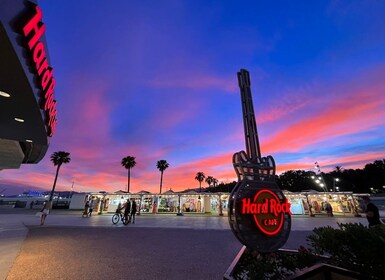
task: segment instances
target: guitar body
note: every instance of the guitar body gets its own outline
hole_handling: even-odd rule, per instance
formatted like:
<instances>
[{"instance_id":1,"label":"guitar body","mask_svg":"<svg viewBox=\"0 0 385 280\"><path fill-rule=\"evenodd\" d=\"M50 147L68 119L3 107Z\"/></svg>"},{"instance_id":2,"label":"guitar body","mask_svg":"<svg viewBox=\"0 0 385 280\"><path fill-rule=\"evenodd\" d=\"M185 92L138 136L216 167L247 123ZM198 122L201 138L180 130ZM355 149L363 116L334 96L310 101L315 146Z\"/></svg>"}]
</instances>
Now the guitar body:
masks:
<instances>
[{"instance_id":1,"label":"guitar body","mask_svg":"<svg viewBox=\"0 0 385 280\"><path fill-rule=\"evenodd\" d=\"M233 165L238 178L238 182L231 193L229 200L228 216L230 228L241 243L250 248L263 252L268 252L275 251L282 247L286 242L290 234L291 226L291 218L290 205L275 181L275 162L272 156L262 157L255 156L251 159L243 150L233 155Z\"/></svg>"},{"instance_id":2,"label":"guitar body","mask_svg":"<svg viewBox=\"0 0 385 280\"><path fill-rule=\"evenodd\" d=\"M291 217L289 213L279 213L276 217L274 211L270 211L272 207L268 202L267 213L251 213L254 211L249 211L253 202L259 201L262 205L266 201L278 199L281 205L287 202L285 197L275 182L271 182L242 180L237 183L230 196L229 201L228 216L230 228L241 243L248 247L261 252L270 252L275 251L282 247L286 242L290 234L291 226ZM271 191L276 194L276 198L273 194L265 190ZM246 201L251 203L243 203ZM255 196L259 193L258 197Z\"/></svg>"}]
</instances>

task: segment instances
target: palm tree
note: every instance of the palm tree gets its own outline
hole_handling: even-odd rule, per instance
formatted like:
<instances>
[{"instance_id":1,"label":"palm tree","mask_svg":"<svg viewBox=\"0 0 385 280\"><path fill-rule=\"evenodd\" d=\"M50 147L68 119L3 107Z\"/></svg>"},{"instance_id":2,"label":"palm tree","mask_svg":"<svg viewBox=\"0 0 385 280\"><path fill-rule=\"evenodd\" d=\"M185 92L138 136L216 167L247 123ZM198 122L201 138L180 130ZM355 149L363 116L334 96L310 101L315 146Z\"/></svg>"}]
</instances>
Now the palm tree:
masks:
<instances>
[{"instance_id":1,"label":"palm tree","mask_svg":"<svg viewBox=\"0 0 385 280\"><path fill-rule=\"evenodd\" d=\"M162 186L163 176L163 172L169 167L169 163L165 160L159 160L157 163L157 167L161 173L160 184L160 195L162 192Z\"/></svg>"},{"instance_id":2,"label":"palm tree","mask_svg":"<svg viewBox=\"0 0 385 280\"><path fill-rule=\"evenodd\" d=\"M342 173L342 169L343 170L342 166L335 166L335 172L338 173Z\"/></svg>"},{"instance_id":3,"label":"palm tree","mask_svg":"<svg viewBox=\"0 0 385 280\"><path fill-rule=\"evenodd\" d=\"M70 162L71 161L70 154L69 152L61 151L57 151L59 152L54 152L50 157L50 159L57 168L53 186L52 190L50 194L49 201L52 201L53 196L56 185L57 180L60 168L63 163L65 164Z\"/></svg>"},{"instance_id":4,"label":"palm tree","mask_svg":"<svg viewBox=\"0 0 385 280\"><path fill-rule=\"evenodd\" d=\"M214 188L217 184L218 183L218 179L214 178L213 177L213 181L212 184L213 182L213 186Z\"/></svg>"},{"instance_id":5,"label":"palm tree","mask_svg":"<svg viewBox=\"0 0 385 280\"><path fill-rule=\"evenodd\" d=\"M196 175L195 179L198 181L199 181L199 185L200 187L199 186L200 190L199 193L201 193L201 184L204 180L206 177L203 172L198 172ZM199 198L200 200L200 196L199 194Z\"/></svg>"},{"instance_id":6,"label":"palm tree","mask_svg":"<svg viewBox=\"0 0 385 280\"><path fill-rule=\"evenodd\" d=\"M121 165L128 170L128 179L127 192L131 191L130 190L130 172L131 168L133 168L136 164L135 157L129 156L125 157L121 160Z\"/></svg>"},{"instance_id":7,"label":"palm tree","mask_svg":"<svg viewBox=\"0 0 385 280\"><path fill-rule=\"evenodd\" d=\"M214 178L212 176L208 176L205 180L206 184L207 183L209 187L210 189L210 187L213 182Z\"/></svg>"}]
</instances>

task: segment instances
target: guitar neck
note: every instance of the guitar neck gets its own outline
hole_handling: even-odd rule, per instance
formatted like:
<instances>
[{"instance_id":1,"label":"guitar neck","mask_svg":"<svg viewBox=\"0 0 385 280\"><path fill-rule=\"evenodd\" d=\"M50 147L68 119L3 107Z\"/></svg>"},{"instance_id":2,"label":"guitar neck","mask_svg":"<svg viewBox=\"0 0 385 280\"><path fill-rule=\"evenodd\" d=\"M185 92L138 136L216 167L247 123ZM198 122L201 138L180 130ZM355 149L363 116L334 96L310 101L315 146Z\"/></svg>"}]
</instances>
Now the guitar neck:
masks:
<instances>
[{"instance_id":1,"label":"guitar neck","mask_svg":"<svg viewBox=\"0 0 385 280\"><path fill-rule=\"evenodd\" d=\"M247 155L251 158L261 157L260 147L257 129L252 98L250 86L250 78L249 73L246 69L242 69L237 73L241 96L242 107L244 128L246 151Z\"/></svg>"}]
</instances>

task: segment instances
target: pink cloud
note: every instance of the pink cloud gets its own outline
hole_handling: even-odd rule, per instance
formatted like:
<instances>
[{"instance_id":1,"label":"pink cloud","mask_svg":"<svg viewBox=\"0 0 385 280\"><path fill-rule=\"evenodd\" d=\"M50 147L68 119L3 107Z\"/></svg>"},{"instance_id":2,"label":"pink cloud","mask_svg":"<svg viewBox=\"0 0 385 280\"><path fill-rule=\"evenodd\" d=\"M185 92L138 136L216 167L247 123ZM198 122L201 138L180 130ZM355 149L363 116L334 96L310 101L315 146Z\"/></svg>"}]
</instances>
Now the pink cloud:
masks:
<instances>
[{"instance_id":1,"label":"pink cloud","mask_svg":"<svg viewBox=\"0 0 385 280\"><path fill-rule=\"evenodd\" d=\"M336 100L319 115L313 116L289 126L285 129L279 132L264 143L264 148L268 153L272 153L282 151L295 151L312 144L335 137L356 133L370 129L382 124L385 117L385 112L383 108L385 102L383 98L379 99L382 94L381 88L373 88L363 91L358 91L348 97L344 96Z\"/></svg>"}]
</instances>

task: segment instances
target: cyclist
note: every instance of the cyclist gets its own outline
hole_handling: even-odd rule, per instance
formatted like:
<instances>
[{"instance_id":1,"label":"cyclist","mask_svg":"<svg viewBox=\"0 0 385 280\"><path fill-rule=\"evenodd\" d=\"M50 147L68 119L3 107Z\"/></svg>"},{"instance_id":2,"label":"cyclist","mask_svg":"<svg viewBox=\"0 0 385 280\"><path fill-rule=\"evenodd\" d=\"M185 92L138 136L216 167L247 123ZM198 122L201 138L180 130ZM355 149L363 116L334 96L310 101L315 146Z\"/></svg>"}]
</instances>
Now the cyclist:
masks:
<instances>
[{"instance_id":1,"label":"cyclist","mask_svg":"<svg viewBox=\"0 0 385 280\"><path fill-rule=\"evenodd\" d=\"M131 204L129 199L127 199L126 203L124 205L124 218L129 221L127 222L130 223L130 218L132 217L129 217L131 210Z\"/></svg>"},{"instance_id":2,"label":"cyclist","mask_svg":"<svg viewBox=\"0 0 385 280\"><path fill-rule=\"evenodd\" d=\"M118 215L124 207L121 206L121 202L120 201L117 207L116 212Z\"/></svg>"}]
</instances>

